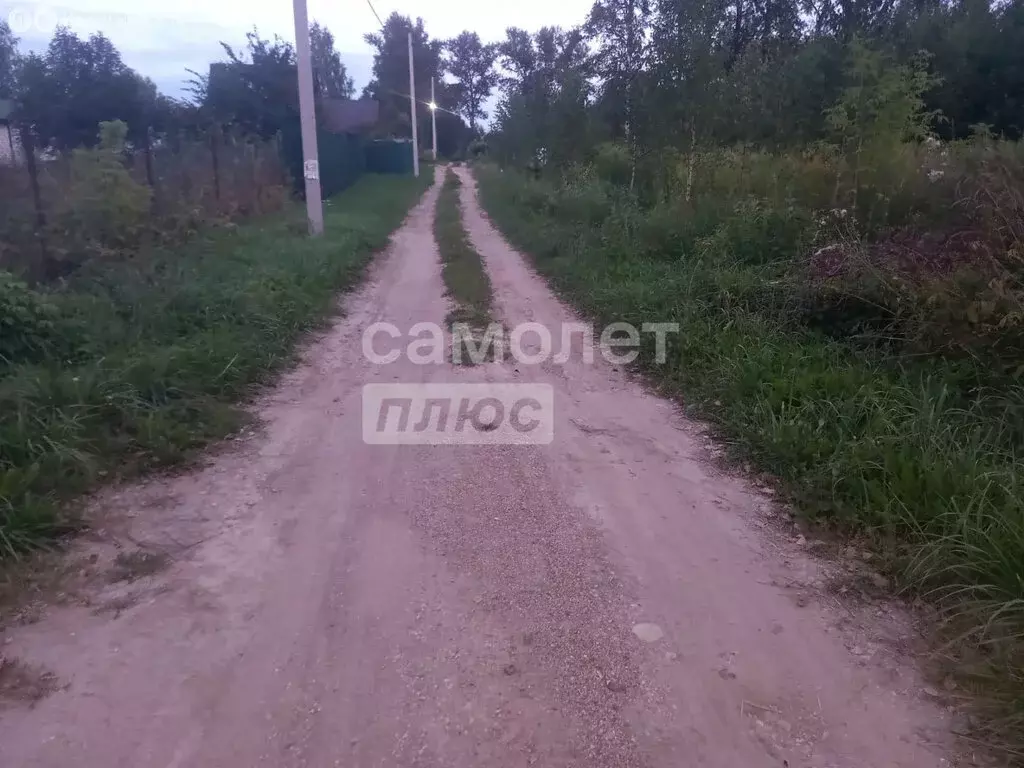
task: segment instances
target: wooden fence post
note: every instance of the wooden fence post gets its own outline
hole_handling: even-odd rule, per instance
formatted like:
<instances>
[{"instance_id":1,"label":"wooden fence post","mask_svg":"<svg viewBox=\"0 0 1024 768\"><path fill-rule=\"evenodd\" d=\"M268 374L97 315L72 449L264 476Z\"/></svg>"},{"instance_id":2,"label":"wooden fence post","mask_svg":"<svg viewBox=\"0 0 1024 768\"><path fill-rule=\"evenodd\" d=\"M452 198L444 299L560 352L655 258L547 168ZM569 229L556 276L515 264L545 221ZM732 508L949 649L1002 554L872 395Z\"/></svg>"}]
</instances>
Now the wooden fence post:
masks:
<instances>
[{"instance_id":1,"label":"wooden fence post","mask_svg":"<svg viewBox=\"0 0 1024 768\"><path fill-rule=\"evenodd\" d=\"M17 155L14 141L11 121L7 120L6 123L6 128L11 157L12 165L17 165Z\"/></svg>"},{"instance_id":2,"label":"wooden fence post","mask_svg":"<svg viewBox=\"0 0 1024 768\"><path fill-rule=\"evenodd\" d=\"M151 208L154 213L158 211L159 207L158 202L158 192L155 178L152 155L151 128L147 125L144 132L143 141L145 171L148 185L151 190Z\"/></svg>"},{"instance_id":3,"label":"wooden fence post","mask_svg":"<svg viewBox=\"0 0 1024 768\"><path fill-rule=\"evenodd\" d=\"M45 227L46 229L46 218L42 200L39 182L37 160L35 154L35 146L31 126L25 125L19 127L19 135L26 160L26 166L29 174L35 212L36 226L36 236L39 241L44 263L44 270L48 272L50 268Z\"/></svg>"},{"instance_id":4,"label":"wooden fence post","mask_svg":"<svg viewBox=\"0 0 1024 768\"><path fill-rule=\"evenodd\" d=\"M211 129L210 140L215 197L218 206L221 199L219 158L217 137L220 130L220 126L216 125Z\"/></svg>"}]
</instances>

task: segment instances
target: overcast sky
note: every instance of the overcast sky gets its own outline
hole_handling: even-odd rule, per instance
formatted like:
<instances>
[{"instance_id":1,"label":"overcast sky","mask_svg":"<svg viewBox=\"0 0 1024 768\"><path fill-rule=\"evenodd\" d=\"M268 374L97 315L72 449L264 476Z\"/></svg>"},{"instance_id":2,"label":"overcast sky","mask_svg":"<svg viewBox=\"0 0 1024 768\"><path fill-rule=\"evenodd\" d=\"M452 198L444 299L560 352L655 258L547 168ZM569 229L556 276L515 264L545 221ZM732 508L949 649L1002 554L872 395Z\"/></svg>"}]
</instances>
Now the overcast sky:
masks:
<instances>
[{"instance_id":1,"label":"overcast sky","mask_svg":"<svg viewBox=\"0 0 1024 768\"><path fill-rule=\"evenodd\" d=\"M0 0L0 18L8 19L24 51L44 49L57 23L64 23L81 36L102 30L121 51L126 64L154 80L165 94L180 96L188 68L204 72L210 62L223 58L218 41L241 45L246 31L256 26L264 38L276 35L294 41L291 0L173 0L164 3L151 0L60 0L60 4L30 0ZM498 3L475 0L408 0L406 4L379 0L373 2L382 19L394 11L423 19L432 38L450 38L465 29L476 30L485 41L502 39L507 26L518 26L532 31L546 25L570 26L582 22L593 0L514 0ZM378 27L366 0L308 0L309 17L329 27L336 39L336 45L359 90L369 80L373 51L362 41L362 35Z\"/></svg>"}]
</instances>

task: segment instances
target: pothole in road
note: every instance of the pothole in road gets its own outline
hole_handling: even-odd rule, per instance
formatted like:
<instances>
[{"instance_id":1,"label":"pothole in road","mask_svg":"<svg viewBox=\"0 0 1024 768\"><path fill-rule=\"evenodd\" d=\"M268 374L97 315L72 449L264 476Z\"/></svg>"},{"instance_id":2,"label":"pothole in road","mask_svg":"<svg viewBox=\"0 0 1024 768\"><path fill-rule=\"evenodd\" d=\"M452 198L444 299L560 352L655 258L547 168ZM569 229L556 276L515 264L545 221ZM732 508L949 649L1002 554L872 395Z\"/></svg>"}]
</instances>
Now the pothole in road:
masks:
<instances>
[{"instance_id":1,"label":"pothole in road","mask_svg":"<svg viewBox=\"0 0 1024 768\"><path fill-rule=\"evenodd\" d=\"M652 623L638 623L632 627L633 634L646 643L652 643L656 642L664 637L664 633L662 629L659 625Z\"/></svg>"},{"instance_id":2,"label":"pothole in road","mask_svg":"<svg viewBox=\"0 0 1024 768\"><path fill-rule=\"evenodd\" d=\"M108 576L111 583L124 582L132 582L143 577L154 575L168 567L170 563L170 557L164 552L151 552L140 549L135 551L121 553L116 557L113 568L109 571Z\"/></svg>"}]
</instances>

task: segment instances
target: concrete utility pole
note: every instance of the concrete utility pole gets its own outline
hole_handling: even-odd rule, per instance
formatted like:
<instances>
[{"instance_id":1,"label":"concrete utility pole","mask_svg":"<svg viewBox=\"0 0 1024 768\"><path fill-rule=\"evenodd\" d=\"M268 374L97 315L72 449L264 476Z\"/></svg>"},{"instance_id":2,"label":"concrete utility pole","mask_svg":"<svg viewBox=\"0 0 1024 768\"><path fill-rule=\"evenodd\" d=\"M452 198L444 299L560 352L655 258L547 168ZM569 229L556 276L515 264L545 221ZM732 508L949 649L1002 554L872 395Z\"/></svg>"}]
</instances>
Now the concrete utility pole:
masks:
<instances>
[{"instance_id":1,"label":"concrete utility pole","mask_svg":"<svg viewBox=\"0 0 1024 768\"><path fill-rule=\"evenodd\" d=\"M311 63L309 29L306 0L293 0L294 16L296 35L296 50L302 147L304 164L303 168L308 224L310 236L320 236L324 229L319 168L313 82Z\"/></svg>"},{"instance_id":2,"label":"concrete utility pole","mask_svg":"<svg viewBox=\"0 0 1024 768\"><path fill-rule=\"evenodd\" d=\"M412 126L412 143L414 176L418 178L420 174L418 150L418 132L415 88L413 50L413 39L411 30L408 35L409 68L410 88L410 103Z\"/></svg>"},{"instance_id":3,"label":"concrete utility pole","mask_svg":"<svg viewBox=\"0 0 1024 768\"><path fill-rule=\"evenodd\" d=\"M430 106L432 122L432 141L433 159L436 163L438 154L437 147L437 138L436 115L437 106L435 96L435 78L432 76L431 85L431 97Z\"/></svg>"}]
</instances>

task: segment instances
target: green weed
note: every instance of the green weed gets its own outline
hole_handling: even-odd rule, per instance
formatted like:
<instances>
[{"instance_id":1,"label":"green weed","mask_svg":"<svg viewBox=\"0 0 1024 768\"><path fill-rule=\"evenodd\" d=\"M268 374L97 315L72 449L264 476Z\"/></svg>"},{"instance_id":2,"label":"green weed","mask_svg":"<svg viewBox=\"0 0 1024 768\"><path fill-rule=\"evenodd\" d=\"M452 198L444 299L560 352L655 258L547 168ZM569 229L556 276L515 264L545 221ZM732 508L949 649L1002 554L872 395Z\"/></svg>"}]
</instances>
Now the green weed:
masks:
<instances>
[{"instance_id":1,"label":"green weed","mask_svg":"<svg viewBox=\"0 0 1024 768\"><path fill-rule=\"evenodd\" d=\"M42 545L78 523L61 502L107 477L184 460L209 441L235 430L246 416L237 405L293 358L297 339L336 311L336 292L354 285L375 250L382 247L427 183L404 178L367 176L325 205L325 236L314 240L304 236L304 212L296 206L283 216L207 233L177 248L142 251L129 260L89 262L46 295L27 302L24 291L0 282L0 322L22 322L23 331L0 363L0 559Z\"/></svg>"},{"instance_id":2,"label":"green weed","mask_svg":"<svg viewBox=\"0 0 1024 768\"><path fill-rule=\"evenodd\" d=\"M598 182L587 192L572 174L562 184L483 167L477 171L483 204L496 224L568 298L597 322L678 322L681 333L670 336L667 364L655 365L653 341L642 349L639 364L664 390L675 394L691 412L718 425L732 453L774 475L801 515L813 522L875 538L903 587L934 600L946 617L945 632L962 681L984 679L986 689L979 738L1009 750L1018 749L1024 710L1024 454L1024 388L993 377L980 359L907 354L902 346L874 347L827 335L805 323L800 266L814 228L803 209L766 197L731 205L677 205L679 222L673 226L664 201L643 210L633 201L619 201ZM605 207L604 225L593 226L593 207Z\"/></svg>"}]
</instances>

